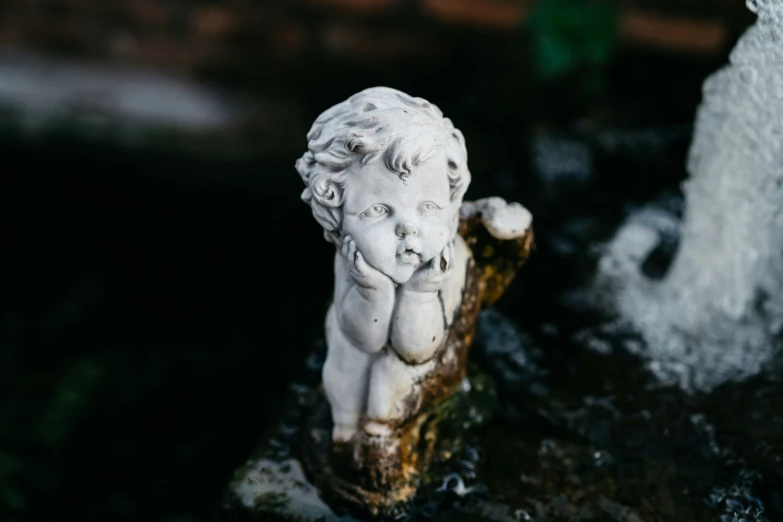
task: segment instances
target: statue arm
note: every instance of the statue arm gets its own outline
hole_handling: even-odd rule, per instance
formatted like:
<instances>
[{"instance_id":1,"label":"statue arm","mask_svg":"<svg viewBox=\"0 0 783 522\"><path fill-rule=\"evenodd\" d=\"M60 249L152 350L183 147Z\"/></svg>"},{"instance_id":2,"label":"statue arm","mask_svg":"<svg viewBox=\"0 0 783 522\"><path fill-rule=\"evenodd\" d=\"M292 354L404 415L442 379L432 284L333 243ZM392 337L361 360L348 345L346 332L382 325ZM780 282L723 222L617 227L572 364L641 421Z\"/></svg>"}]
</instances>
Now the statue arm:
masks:
<instances>
[{"instance_id":1,"label":"statue arm","mask_svg":"<svg viewBox=\"0 0 783 522\"><path fill-rule=\"evenodd\" d=\"M335 312L338 325L348 341L358 349L367 353L374 353L379 351L388 343L389 331L395 298L393 284L372 287L360 286L351 279L344 260L338 253L335 259L335 275L337 283L335 289Z\"/></svg>"},{"instance_id":2,"label":"statue arm","mask_svg":"<svg viewBox=\"0 0 783 522\"><path fill-rule=\"evenodd\" d=\"M446 332L446 321L444 308L438 292L417 292L403 288L399 290L391 330L391 345L395 352L406 362L412 364L421 364L432 358L442 343Z\"/></svg>"}]
</instances>

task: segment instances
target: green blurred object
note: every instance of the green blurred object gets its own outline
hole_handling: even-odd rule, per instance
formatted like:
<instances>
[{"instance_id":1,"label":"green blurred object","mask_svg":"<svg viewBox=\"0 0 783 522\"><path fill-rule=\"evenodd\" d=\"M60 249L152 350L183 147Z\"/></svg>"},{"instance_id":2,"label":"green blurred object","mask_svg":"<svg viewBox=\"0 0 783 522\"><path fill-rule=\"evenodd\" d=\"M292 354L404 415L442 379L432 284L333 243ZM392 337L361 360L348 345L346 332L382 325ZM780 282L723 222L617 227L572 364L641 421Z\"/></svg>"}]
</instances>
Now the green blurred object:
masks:
<instances>
[{"instance_id":1,"label":"green blurred object","mask_svg":"<svg viewBox=\"0 0 783 522\"><path fill-rule=\"evenodd\" d=\"M89 407L96 394L98 385L101 384L103 368L98 362L86 357L69 363L63 378L50 397L40 410L32 424L30 434L36 440L47 446L53 447L61 444L71 431L76 421Z\"/></svg>"},{"instance_id":2,"label":"green blurred object","mask_svg":"<svg viewBox=\"0 0 783 522\"><path fill-rule=\"evenodd\" d=\"M12 482L13 476L21 469L21 464L18 459L9 453L0 449L0 508L4 507L13 510L18 511L24 509L24 497L20 491L16 488Z\"/></svg>"},{"instance_id":3,"label":"green blurred object","mask_svg":"<svg viewBox=\"0 0 783 522\"><path fill-rule=\"evenodd\" d=\"M16 454L3 447L17 448L26 446L54 448L62 444L74 428L78 420L89 408L97 397L101 385L105 382L104 367L97 358L86 357L69 362L61 371L61 377L48 394L43 397L28 397L0 409L0 452L0 512L3 508L21 512L25 507L25 497L17 485L18 474L25 468L26 463L24 454Z\"/></svg>"},{"instance_id":4,"label":"green blurred object","mask_svg":"<svg viewBox=\"0 0 783 522\"><path fill-rule=\"evenodd\" d=\"M619 13L614 5L587 0L539 0L529 21L529 28L533 36L534 50L538 75L547 80L563 76L577 68L586 66L593 70L607 63L611 57L618 39L619 29ZM588 80L587 89L592 90L600 88L600 77L594 75Z\"/></svg>"}]
</instances>

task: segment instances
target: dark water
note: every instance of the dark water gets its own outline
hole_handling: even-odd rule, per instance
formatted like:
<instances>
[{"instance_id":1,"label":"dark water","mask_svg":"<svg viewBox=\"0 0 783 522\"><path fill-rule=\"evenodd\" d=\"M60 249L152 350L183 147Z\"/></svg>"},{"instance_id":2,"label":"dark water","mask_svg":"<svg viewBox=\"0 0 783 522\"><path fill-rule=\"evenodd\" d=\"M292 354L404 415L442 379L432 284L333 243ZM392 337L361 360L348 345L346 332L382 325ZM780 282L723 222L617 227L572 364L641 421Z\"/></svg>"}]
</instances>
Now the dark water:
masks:
<instances>
[{"instance_id":1,"label":"dark water","mask_svg":"<svg viewBox=\"0 0 783 522\"><path fill-rule=\"evenodd\" d=\"M35 147L9 141L3 152L13 187L0 193L4 240L0 298L0 394L6 398L0 406L0 520L159 520L177 522L218 519L224 487L282 406L282 397L304 370L306 357L319 343L331 282L331 251L297 194L302 190L288 153L255 162L193 160L57 141ZM495 127L501 117L474 118L466 130L474 179L468 199L497 194L523 203L534 213L539 249L492 315L485 317L485 335L508 335L476 347L475 361L497 379L501 409L493 421L476 433L439 491L416 514L417 519L577 521L783 521L783 386L764 378L725 386L708 395L689 396L658 384L626 348L639 337L570 298L572 290L589 279L597 258L596 246L609 237L633 207L659 197L676 205L690 129L655 126L666 121L687 121L680 109L667 113L653 94L661 118L634 132L605 132L595 128L570 129L571 144L537 162L529 147L531 138L561 134ZM671 244L649 262L648 274L663 272ZM564 166L554 159L587 158ZM699 91L690 90L691 108Z\"/></svg>"}]
</instances>

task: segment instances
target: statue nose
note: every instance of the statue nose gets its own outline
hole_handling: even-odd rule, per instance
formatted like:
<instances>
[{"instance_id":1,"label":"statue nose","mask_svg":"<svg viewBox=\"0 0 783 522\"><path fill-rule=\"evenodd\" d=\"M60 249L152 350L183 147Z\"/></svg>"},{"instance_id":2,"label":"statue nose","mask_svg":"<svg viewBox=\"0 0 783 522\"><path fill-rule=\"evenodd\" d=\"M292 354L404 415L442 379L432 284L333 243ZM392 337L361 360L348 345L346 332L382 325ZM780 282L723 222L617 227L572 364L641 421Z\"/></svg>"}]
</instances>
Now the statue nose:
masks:
<instances>
[{"instance_id":1,"label":"statue nose","mask_svg":"<svg viewBox=\"0 0 783 522\"><path fill-rule=\"evenodd\" d=\"M404 223L398 223L396 231L397 235L401 237L414 236L418 236L418 231L414 224L410 222Z\"/></svg>"}]
</instances>

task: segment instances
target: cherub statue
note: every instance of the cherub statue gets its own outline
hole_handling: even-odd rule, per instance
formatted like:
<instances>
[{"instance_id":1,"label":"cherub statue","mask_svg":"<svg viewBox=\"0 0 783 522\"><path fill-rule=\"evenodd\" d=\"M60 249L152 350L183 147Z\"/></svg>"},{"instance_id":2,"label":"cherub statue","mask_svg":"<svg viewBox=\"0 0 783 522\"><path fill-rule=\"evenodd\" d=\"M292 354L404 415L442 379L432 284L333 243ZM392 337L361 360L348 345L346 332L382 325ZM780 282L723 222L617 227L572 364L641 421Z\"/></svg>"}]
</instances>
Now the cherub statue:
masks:
<instances>
[{"instance_id":1,"label":"cherub statue","mask_svg":"<svg viewBox=\"0 0 783 522\"><path fill-rule=\"evenodd\" d=\"M448 395L465 376L467 346L471 340L483 292L494 296L483 301L496 299L526 256L532 243L531 216L521 205L493 198L463 205L463 197L471 180L464 137L434 104L389 88L377 87L360 92L319 115L308 135L308 150L295 165L306 186L301 198L309 204L328 241L337 246L334 261L335 282L333 300L326 318L327 355L323 371L323 387L331 409L333 445L344 445L372 439L394 439L395 430L437 397ZM497 242L510 241L515 245L507 268L480 272L481 267L461 233L479 220Z\"/></svg>"},{"instance_id":2,"label":"cherub statue","mask_svg":"<svg viewBox=\"0 0 783 522\"><path fill-rule=\"evenodd\" d=\"M399 403L409 392L418 367L433 359L461 299L469 250L457 232L461 200L470 180L463 136L434 105L387 88L376 88L363 91L320 115L308 135L309 149L296 166L307 186L301 198L311 205L316 220L324 227L326 238L336 245L334 299L326 319L328 354L323 373L324 387L332 409L335 442L349 440L361 428L371 434L387 434L389 422L403 413Z\"/></svg>"}]
</instances>

